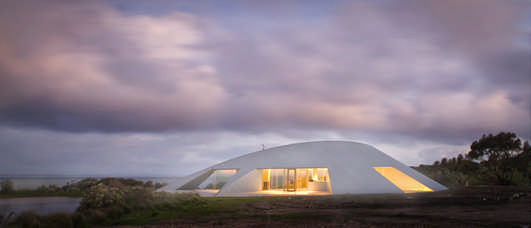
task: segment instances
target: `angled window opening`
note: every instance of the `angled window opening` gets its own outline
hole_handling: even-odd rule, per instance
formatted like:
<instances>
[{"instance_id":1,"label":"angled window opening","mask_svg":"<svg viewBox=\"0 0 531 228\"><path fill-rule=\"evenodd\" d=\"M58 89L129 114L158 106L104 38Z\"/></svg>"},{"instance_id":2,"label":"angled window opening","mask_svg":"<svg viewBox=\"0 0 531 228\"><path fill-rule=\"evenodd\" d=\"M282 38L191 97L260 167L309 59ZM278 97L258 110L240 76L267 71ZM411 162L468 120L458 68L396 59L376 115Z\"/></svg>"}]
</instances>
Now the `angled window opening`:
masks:
<instances>
[{"instance_id":1,"label":"angled window opening","mask_svg":"<svg viewBox=\"0 0 531 228\"><path fill-rule=\"evenodd\" d=\"M395 168L393 167L373 167L374 171L375 170L393 184L405 193L426 192L433 192L433 190L416 180Z\"/></svg>"},{"instance_id":2,"label":"angled window opening","mask_svg":"<svg viewBox=\"0 0 531 228\"><path fill-rule=\"evenodd\" d=\"M200 188L198 189L209 190L218 190L222 188L230 179L237 171L237 169L221 169L217 170L214 170L210 176L198 186Z\"/></svg>"}]
</instances>

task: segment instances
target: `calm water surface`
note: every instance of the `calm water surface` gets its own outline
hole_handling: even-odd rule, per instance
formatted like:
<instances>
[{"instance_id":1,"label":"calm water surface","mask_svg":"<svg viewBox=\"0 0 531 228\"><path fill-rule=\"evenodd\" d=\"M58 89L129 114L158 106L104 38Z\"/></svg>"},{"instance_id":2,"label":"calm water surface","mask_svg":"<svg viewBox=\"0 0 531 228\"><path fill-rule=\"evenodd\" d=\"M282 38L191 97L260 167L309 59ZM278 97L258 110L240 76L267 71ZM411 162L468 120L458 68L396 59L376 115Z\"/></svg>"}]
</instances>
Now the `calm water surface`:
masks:
<instances>
[{"instance_id":1,"label":"calm water surface","mask_svg":"<svg viewBox=\"0 0 531 228\"><path fill-rule=\"evenodd\" d=\"M82 198L80 197L23 197L19 198L0 198L0 213L6 216L11 212L18 214L23 211L29 210L33 210L40 214L47 214L59 212L64 212L71 213L75 211L79 205Z\"/></svg>"}]
</instances>

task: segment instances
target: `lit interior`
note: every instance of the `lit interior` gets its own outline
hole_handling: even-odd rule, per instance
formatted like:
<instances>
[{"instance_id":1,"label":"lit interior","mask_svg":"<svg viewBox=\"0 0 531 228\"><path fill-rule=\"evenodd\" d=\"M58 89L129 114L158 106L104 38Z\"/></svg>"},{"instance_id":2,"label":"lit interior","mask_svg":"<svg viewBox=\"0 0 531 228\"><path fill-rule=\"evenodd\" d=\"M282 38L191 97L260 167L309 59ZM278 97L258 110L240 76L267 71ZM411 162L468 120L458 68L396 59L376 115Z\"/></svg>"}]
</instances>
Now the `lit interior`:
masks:
<instances>
[{"instance_id":1,"label":"lit interior","mask_svg":"<svg viewBox=\"0 0 531 228\"><path fill-rule=\"evenodd\" d=\"M309 191L299 190L291 192L280 190L268 190L264 191L256 192L253 194L262 195L328 195L332 194L330 192L316 191Z\"/></svg>"},{"instance_id":2,"label":"lit interior","mask_svg":"<svg viewBox=\"0 0 531 228\"><path fill-rule=\"evenodd\" d=\"M414 179L393 167L373 167L375 170L396 186L400 189L405 193L426 192L433 192L433 190Z\"/></svg>"},{"instance_id":3,"label":"lit interior","mask_svg":"<svg viewBox=\"0 0 531 228\"><path fill-rule=\"evenodd\" d=\"M310 194L318 192L331 192L328 172L327 168L288 168L284 169L262 169L262 191L272 194L284 194L287 192L294 192Z\"/></svg>"}]
</instances>

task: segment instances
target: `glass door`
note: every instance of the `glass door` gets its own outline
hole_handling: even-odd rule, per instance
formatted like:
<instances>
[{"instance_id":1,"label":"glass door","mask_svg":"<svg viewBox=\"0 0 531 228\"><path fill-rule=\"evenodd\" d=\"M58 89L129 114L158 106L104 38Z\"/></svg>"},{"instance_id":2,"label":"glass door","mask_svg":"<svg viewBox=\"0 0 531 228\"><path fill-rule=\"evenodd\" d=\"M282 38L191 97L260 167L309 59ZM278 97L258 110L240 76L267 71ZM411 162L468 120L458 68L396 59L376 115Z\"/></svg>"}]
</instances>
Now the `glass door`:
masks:
<instances>
[{"instance_id":1,"label":"glass door","mask_svg":"<svg viewBox=\"0 0 531 228\"><path fill-rule=\"evenodd\" d=\"M287 176L286 174L287 180L287 191L296 191L296 182L297 184L296 177L296 169L287 169Z\"/></svg>"}]
</instances>

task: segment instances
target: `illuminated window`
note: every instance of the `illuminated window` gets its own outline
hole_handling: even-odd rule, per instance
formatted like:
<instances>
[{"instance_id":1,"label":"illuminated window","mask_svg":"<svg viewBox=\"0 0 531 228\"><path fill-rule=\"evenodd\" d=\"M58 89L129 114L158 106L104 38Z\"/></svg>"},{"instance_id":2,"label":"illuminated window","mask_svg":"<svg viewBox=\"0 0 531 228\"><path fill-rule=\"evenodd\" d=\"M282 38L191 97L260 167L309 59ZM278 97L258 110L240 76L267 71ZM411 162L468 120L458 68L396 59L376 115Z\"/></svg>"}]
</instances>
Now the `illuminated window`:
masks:
<instances>
[{"instance_id":1,"label":"illuminated window","mask_svg":"<svg viewBox=\"0 0 531 228\"><path fill-rule=\"evenodd\" d=\"M373 167L374 169L401 190L405 193L424 192L433 192L433 190L414 179L405 174L397 169L393 167Z\"/></svg>"},{"instance_id":2,"label":"illuminated window","mask_svg":"<svg viewBox=\"0 0 531 228\"><path fill-rule=\"evenodd\" d=\"M285 189L287 180L286 179L286 170L284 169L268 169L268 170L270 174L270 189Z\"/></svg>"},{"instance_id":3,"label":"illuminated window","mask_svg":"<svg viewBox=\"0 0 531 228\"><path fill-rule=\"evenodd\" d=\"M263 184L262 189L265 190L269 190L271 189L270 174L270 170L268 169L263 169L262 172L262 182Z\"/></svg>"},{"instance_id":4,"label":"illuminated window","mask_svg":"<svg viewBox=\"0 0 531 228\"><path fill-rule=\"evenodd\" d=\"M296 189L303 190L303 189L307 189L308 185L308 169L296 169Z\"/></svg>"},{"instance_id":5,"label":"illuminated window","mask_svg":"<svg viewBox=\"0 0 531 228\"><path fill-rule=\"evenodd\" d=\"M309 181L312 182L327 182L328 173L328 169L326 168L311 168L313 169L309 169L309 177L310 177Z\"/></svg>"},{"instance_id":6,"label":"illuminated window","mask_svg":"<svg viewBox=\"0 0 531 228\"><path fill-rule=\"evenodd\" d=\"M313 191L321 191L328 192L330 188L328 180L328 168L289 168L287 169L262 169L262 190L302 191L310 190Z\"/></svg>"}]
</instances>

